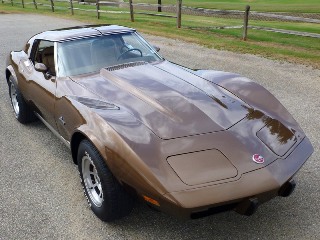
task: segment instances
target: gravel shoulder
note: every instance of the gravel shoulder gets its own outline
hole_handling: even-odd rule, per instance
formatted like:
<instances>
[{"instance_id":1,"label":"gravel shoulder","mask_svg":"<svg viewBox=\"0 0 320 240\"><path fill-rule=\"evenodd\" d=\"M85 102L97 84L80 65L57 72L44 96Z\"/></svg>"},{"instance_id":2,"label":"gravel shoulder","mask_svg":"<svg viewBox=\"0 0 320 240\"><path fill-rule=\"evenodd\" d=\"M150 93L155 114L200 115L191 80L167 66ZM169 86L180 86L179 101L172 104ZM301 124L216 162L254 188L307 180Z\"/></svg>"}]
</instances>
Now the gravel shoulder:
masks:
<instances>
[{"instance_id":1,"label":"gravel shoulder","mask_svg":"<svg viewBox=\"0 0 320 240\"><path fill-rule=\"evenodd\" d=\"M81 22L37 15L13 14L0 14L0 67L2 71L0 77L0 201L0 240L15 239L320 239L320 166L318 157L320 153L319 127L320 111L320 70L305 66L270 60L256 56L209 49L201 46L171 39L147 35L144 36L153 44L161 47L160 53L169 60L191 68L213 69L237 73L253 79L267 88L285 105L298 121L312 142L315 150L313 155L297 175L297 188L294 194L288 198L277 198L261 206L255 215L247 217L231 212L224 213L197 220L181 221L161 213L154 212L142 204L138 204L130 216L111 224L104 223L95 217L87 205L82 190L76 167L73 163L68 149L42 124L38 122L24 126L15 121L10 104L4 73L6 57L11 50L20 50L27 39L40 31L83 24Z\"/></svg>"}]
</instances>

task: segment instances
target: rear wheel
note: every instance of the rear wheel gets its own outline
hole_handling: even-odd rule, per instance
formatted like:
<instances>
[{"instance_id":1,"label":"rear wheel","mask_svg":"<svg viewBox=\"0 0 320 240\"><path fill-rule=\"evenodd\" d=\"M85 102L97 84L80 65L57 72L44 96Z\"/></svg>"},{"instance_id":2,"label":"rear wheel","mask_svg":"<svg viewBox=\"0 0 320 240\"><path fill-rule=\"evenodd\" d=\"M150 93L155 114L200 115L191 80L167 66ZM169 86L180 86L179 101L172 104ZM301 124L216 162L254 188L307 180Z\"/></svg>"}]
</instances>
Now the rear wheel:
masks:
<instances>
[{"instance_id":1,"label":"rear wheel","mask_svg":"<svg viewBox=\"0 0 320 240\"><path fill-rule=\"evenodd\" d=\"M19 122L24 124L30 122L34 121L36 119L34 114L28 105L25 101L21 93L18 88L17 88L13 82L14 80L12 74L9 78L9 83L8 81L9 89L9 95L11 100L11 104L13 108L15 116Z\"/></svg>"},{"instance_id":2,"label":"rear wheel","mask_svg":"<svg viewBox=\"0 0 320 240\"><path fill-rule=\"evenodd\" d=\"M83 140L79 146L77 158L80 175L85 195L92 210L96 215L99 218L104 221L109 222L123 217L129 214L133 207L133 197L128 194L113 175L96 149L88 140Z\"/></svg>"}]
</instances>

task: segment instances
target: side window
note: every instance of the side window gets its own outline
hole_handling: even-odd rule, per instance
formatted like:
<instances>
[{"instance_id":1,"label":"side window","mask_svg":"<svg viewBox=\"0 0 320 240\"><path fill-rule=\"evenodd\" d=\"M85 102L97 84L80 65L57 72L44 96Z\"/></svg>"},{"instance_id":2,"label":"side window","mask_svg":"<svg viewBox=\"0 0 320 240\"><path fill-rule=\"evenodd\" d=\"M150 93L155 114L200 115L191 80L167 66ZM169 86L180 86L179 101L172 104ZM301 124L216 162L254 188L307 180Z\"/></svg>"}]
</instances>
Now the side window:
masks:
<instances>
[{"instance_id":1,"label":"side window","mask_svg":"<svg viewBox=\"0 0 320 240\"><path fill-rule=\"evenodd\" d=\"M47 41L43 40L37 40L37 45L36 49L33 49L33 54L32 59L31 59L34 64L38 63L42 63L47 67L48 71L49 74L54 76L56 75L55 71L54 52L54 42Z\"/></svg>"}]
</instances>

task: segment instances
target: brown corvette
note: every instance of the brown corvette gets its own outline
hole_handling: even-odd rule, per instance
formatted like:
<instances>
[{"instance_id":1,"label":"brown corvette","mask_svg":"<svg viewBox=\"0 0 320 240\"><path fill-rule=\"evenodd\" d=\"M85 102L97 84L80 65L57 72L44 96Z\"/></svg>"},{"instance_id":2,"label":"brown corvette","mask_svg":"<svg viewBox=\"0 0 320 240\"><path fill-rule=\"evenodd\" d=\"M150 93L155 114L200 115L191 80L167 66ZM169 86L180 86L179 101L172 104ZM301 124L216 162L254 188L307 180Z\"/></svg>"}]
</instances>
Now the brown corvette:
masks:
<instances>
[{"instance_id":1,"label":"brown corvette","mask_svg":"<svg viewBox=\"0 0 320 240\"><path fill-rule=\"evenodd\" d=\"M293 177L313 152L313 147L296 121L273 95L257 83L233 73L202 70L192 70L167 61L133 29L111 25L107 26L86 26L48 31L36 35L28 41L23 51L12 51L9 57L6 77L14 113L19 122L26 123L38 118L64 142L71 150L73 160L78 166L85 193L92 210L102 221L111 221L129 214L133 207L134 199L138 197L154 208L177 216L195 218L227 210L233 210L250 216L259 205L277 196L288 197L296 187Z\"/></svg>"}]
</instances>

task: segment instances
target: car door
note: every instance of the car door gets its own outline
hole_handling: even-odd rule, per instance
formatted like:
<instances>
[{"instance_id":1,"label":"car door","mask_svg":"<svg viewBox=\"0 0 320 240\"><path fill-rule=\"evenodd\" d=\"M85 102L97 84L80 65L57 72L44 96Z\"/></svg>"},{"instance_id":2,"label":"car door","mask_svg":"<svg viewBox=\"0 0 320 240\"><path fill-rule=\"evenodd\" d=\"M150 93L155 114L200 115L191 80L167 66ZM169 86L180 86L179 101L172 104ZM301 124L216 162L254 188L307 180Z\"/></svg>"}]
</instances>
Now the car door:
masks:
<instances>
[{"instance_id":1,"label":"car door","mask_svg":"<svg viewBox=\"0 0 320 240\"><path fill-rule=\"evenodd\" d=\"M42 40L35 40L31 53L30 60L33 64L29 68L28 74L25 74L26 80L26 87L27 97L29 101L34 108L35 112L39 114L41 118L53 128L57 130L56 123L54 118L55 98L56 85L55 62L56 43L50 41ZM46 70L42 69L35 69L41 65L38 64L43 64L46 66Z\"/></svg>"}]
</instances>

